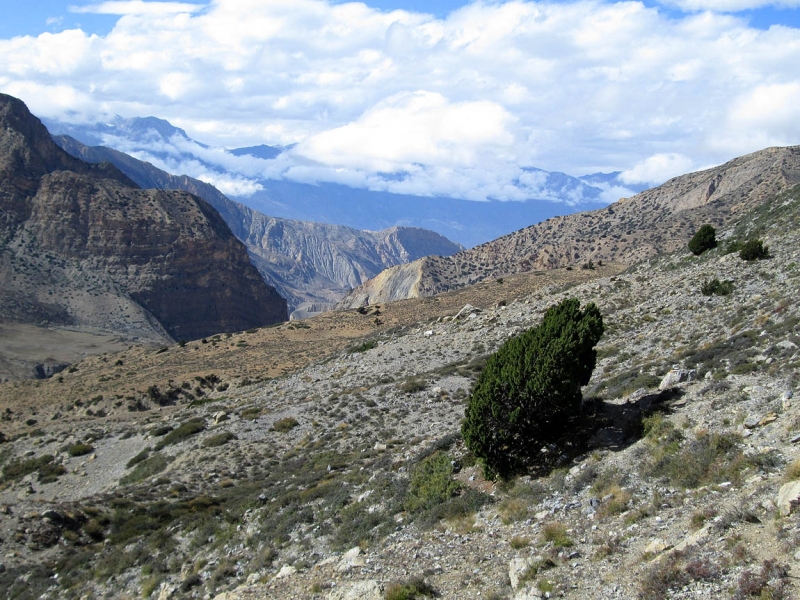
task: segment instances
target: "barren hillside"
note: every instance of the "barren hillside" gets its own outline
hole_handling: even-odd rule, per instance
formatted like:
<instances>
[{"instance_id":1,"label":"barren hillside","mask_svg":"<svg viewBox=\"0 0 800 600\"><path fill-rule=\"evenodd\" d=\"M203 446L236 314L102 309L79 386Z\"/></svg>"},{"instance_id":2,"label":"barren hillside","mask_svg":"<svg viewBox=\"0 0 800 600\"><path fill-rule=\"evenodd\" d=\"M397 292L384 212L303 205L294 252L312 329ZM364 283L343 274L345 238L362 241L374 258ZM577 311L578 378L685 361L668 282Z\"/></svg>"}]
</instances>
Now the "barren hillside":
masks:
<instances>
[{"instance_id":1,"label":"barren hillside","mask_svg":"<svg viewBox=\"0 0 800 600\"><path fill-rule=\"evenodd\" d=\"M593 262L612 261L630 265L640 260L683 247L701 224L725 225L772 196L800 182L800 147L767 149L735 159L715 168L674 178L658 187L619 201L603 209L553 218L490 242L445 258L430 257L389 269L354 290L340 303L339 307L353 307L411 297L427 296L492 278L535 269L550 269Z\"/></svg>"},{"instance_id":2,"label":"barren hillside","mask_svg":"<svg viewBox=\"0 0 800 600\"><path fill-rule=\"evenodd\" d=\"M800 495L800 407L796 400L800 362L800 187L743 214L740 224L718 232L732 241L760 237L769 246L770 258L747 263L725 245L696 257L682 249L641 262L624 271L566 270L521 274L438 296L325 315L305 322L171 346L159 353L136 350L81 362L73 373L35 385L3 384L4 390L0 537L3 547L0 587L9 597L312 598L482 597L523 599L547 596L577 599L797 597L800 515L791 501ZM486 481L459 439L459 427L468 393L488 354L510 337L538 323L545 308L568 296L599 304L606 326L594 375L584 391L584 411L558 443L543 450L545 469L507 482ZM306 340L307 355L282 374L264 380L272 340ZM134 392L96 391L95 384L123 385L128 377L138 380ZM715 278L730 287L726 295L702 293Z\"/></svg>"}]
</instances>

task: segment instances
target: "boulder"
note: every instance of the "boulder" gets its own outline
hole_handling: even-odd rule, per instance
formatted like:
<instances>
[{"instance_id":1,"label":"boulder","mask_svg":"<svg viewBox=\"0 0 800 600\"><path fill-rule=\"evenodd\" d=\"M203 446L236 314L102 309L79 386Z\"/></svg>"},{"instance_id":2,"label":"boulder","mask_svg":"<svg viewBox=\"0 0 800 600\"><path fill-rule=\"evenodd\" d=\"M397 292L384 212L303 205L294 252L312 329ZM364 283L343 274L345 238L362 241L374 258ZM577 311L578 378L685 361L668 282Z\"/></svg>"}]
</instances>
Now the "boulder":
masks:
<instances>
[{"instance_id":1,"label":"boulder","mask_svg":"<svg viewBox=\"0 0 800 600\"><path fill-rule=\"evenodd\" d=\"M517 557L512 559L509 564L509 577L512 589L516 589L520 586L521 579L530 567L531 563L530 559Z\"/></svg>"},{"instance_id":2,"label":"boulder","mask_svg":"<svg viewBox=\"0 0 800 600\"><path fill-rule=\"evenodd\" d=\"M328 600L383 600L383 594L380 586L376 580L367 580L340 585L328 594Z\"/></svg>"},{"instance_id":3,"label":"boulder","mask_svg":"<svg viewBox=\"0 0 800 600\"><path fill-rule=\"evenodd\" d=\"M366 559L361 554L362 552L360 547L353 547L343 555L337 566L337 571L342 572L347 572L354 568L366 566Z\"/></svg>"},{"instance_id":4,"label":"boulder","mask_svg":"<svg viewBox=\"0 0 800 600\"><path fill-rule=\"evenodd\" d=\"M670 389L681 383L695 381L697 373L695 369L683 369L675 365L665 376L662 380L659 386L659 390L665 390Z\"/></svg>"},{"instance_id":5,"label":"boulder","mask_svg":"<svg viewBox=\"0 0 800 600\"><path fill-rule=\"evenodd\" d=\"M787 516L796 510L800 504L800 481L792 481L783 485L778 492L777 505L779 511L782 516Z\"/></svg>"},{"instance_id":6,"label":"boulder","mask_svg":"<svg viewBox=\"0 0 800 600\"><path fill-rule=\"evenodd\" d=\"M294 567L289 565L284 565L275 577L275 579L288 577L295 574L298 570Z\"/></svg>"}]
</instances>

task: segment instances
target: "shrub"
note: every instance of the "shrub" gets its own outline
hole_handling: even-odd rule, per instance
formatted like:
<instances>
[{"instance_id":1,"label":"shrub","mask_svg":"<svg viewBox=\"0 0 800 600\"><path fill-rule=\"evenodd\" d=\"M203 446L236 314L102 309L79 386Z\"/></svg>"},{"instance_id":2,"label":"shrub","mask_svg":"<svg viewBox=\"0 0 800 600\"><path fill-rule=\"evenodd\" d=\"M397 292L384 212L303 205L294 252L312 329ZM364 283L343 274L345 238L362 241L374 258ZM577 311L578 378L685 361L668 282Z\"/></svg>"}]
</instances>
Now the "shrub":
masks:
<instances>
[{"instance_id":1,"label":"shrub","mask_svg":"<svg viewBox=\"0 0 800 600\"><path fill-rule=\"evenodd\" d=\"M300 424L295 418L291 417L287 417L276 421L273 423L272 430L283 433L287 432Z\"/></svg>"},{"instance_id":2,"label":"shrub","mask_svg":"<svg viewBox=\"0 0 800 600\"><path fill-rule=\"evenodd\" d=\"M137 482L148 478L163 471L173 459L172 457L166 457L160 454L156 454L138 463L132 472L120 479L120 484L125 485Z\"/></svg>"},{"instance_id":3,"label":"shrub","mask_svg":"<svg viewBox=\"0 0 800 600\"><path fill-rule=\"evenodd\" d=\"M362 344L351 347L348 350L349 353L362 353L377 347L377 340L370 340L362 343Z\"/></svg>"},{"instance_id":4,"label":"shrub","mask_svg":"<svg viewBox=\"0 0 800 600\"><path fill-rule=\"evenodd\" d=\"M204 447L216 447L221 446L232 440L237 439L237 436L231 432L227 431L222 433L212 436L207 439L203 442Z\"/></svg>"},{"instance_id":5,"label":"shrub","mask_svg":"<svg viewBox=\"0 0 800 600\"><path fill-rule=\"evenodd\" d=\"M57 471L61 472L54 475L57 476L65 472L64 467L58 464L54 465L54 455L46 454L39 457L23 460L16 460L6 464L3 468L3 474L2 481L10 481L19 479L31 473L39 471L39 481L44 477L47 479Z\"/></svg>"},{"instance_id":6,"label":"shrub","mask_svg":"<svg viewBox=\"0 0 800 600\"><path fill-rule=\"evenodd\" d=\"M701 287L701 293L706 296L717 295L723 296L728 295L733 291L734 286L732 281L728 280L722 282L717 278L715 277L704 282Z\"/></svg>"},{"instance_id":7,"label":"shrub","mask_svg":"<svg viewBox=\"0 0 800 600\"><path fill-rule=\"evenodd\" d=\"M177 443L185 439L202 431L207 427L204 418L193 418L171 431L162 438L154 448L157 451L168 445Z\"/></svg>"},{"instance_id":8,"label":"shrub","mask_svg":"<svg viewBox=\"0 0 800 600\"><path fill-rule=\"evenodd\" d=\"M75 457L82 456L90 453L95 449L91 444L81 443L80 442L70 446L67 450L71 457Z\"/></svg>"},{"instance_id":9,"label":"shrub","mask_svg":"<svg viewBox=\"0 0 800 600\"><path fill-rule=\"evenodd\" d=\"M147 447L144 449L126 463L126 469L130 468L143 461L147 459L150 453L150 449L151 448Z\"/></svg>"},{"instance_id":10,"label":"shrub","mask_svg":"<svg viewBox=\"0 0 800 600\"><path fill-rule=\"evenodd\" d=\"M489 359L470 395L462 428L463 439L470 451L484 462L484 470L489 477L497 475L506 478L529 467L537 458L543 445L562 434L567 419L578 412L581 402L581 387L588 383L596 363L595 346L603 333L602 315L592 302L582 312L578 299L567 299L548 309L541 324L508 341Z\"/></svg>"},{"instance_id":11,"label":"shrub","mask_svg":"<svg viewBox=\"0 0 800 600\"><path fill-rule=\"evenodd\" d=\"M421 578L414 578L404 582L398 582L390 584L387 588L385 594L386 600L413 600L422 597L435 597L439 596L438 592Z\"/></svg>"},{"instance_id":12,"label":"shrub","mask_svg":"<svg viewBox=\"0 0 800 600\"><path fill-rule=\"evenodd\" d=\"M757 239L747 241L741 249L739 255L742 260L751 261L765 259L769 257L769 251L767 246L764 246L762 241Z\"/></svg>"},{"instance_id":13,"label":"shrub","mask_svg":"<svg viewBox=\"0 0 800 600\"><path fill-rule=\"evenodd\" d=\"M426 510L445 502L459 490L459 484L452 478L453 472L453 467L449 456L440 452L423 460L414 470L411 476L408 493L404 503L404 508L410 512Z\"/></svg>"},{"instance_id":14,"label":"shrub","mask_svg":"<svg viewBox=\"0 0 800 600\"><path fill-rule=\"evenodd\" d=\"M689 250L695 255L700 255L707 250L717 247L716 234L715 229L710 225L706 224L701 227L690 240L688 244Z\"/></svg>"},{"instance_id":15,"label":"shrub","mask_svg":"<svg viewBox=\"0 0 800 600\"><path fill-rule=\"evenodd\" d=\"M573 541L569 538L566 525L559 522L550 522L543 527L542 534L542 538L544 542L552 542L555 547L569 547L573 545Z\"/></svg>"}]
</instances>

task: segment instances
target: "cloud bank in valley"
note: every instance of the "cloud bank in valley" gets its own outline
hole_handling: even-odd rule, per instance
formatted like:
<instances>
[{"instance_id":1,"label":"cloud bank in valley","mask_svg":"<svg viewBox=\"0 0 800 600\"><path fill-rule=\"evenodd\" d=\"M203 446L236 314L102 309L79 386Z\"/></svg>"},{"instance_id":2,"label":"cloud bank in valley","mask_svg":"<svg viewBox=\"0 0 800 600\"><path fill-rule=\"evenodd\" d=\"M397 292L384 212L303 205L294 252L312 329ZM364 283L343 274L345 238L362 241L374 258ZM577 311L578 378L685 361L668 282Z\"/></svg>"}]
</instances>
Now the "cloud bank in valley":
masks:
<instances>
[{"instance_id":1,"label":"cloud bank in valley","mask_svg":"<svg viewBox=\"0 0 800 600\"><path fill-rule=\"evenodd\" d=\"M541 181L524 168L533 166L575 174L622 169L623 184L657 184L670 177L767 146L800 144L800 30L781 26L758 30L730 12L765 5L761 0L673 0L669 11L634 2L475 2L440 19L422 13L377 11L361 3L331 4L323 0L216 0L209 3L133 1L82 4L73 10L118 15L115 27L102 37L76 29L0 41L0 91L23 98L36 114L75 122L155 114L185 129L194 138L216 146L294 145L278 159L268 161L228 155L210 148L202 160L234 170L241 176L224 181L200 162L176 155L171 167L245 195L258 177L284 177L301 181L332 181L402 193L441 194L472 199L520 200L541 193ZM625 187L608 190L608 201L625 193Z\"/></svg>"}]
</instances>

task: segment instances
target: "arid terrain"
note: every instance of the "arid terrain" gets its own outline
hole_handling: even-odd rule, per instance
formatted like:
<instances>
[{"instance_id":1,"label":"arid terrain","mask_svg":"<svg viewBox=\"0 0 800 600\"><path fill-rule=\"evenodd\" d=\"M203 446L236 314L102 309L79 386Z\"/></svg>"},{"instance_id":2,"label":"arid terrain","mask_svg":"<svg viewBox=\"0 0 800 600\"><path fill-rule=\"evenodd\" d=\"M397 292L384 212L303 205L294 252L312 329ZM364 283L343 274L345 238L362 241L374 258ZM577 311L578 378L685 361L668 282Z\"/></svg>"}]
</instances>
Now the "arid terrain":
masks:
<instances>
[{"instance_id":1,"label":"arid terrain","mask_svg":"<svg viewBox=\"0 0 800 600\"><path fill-rule=\"evenodd\" d=\"M682 248L633 265L516 274L439 296L327 314L305 321L156 348L140 347L86 359L47 381L2 383L2 555L0 589L13 598L410 598L794 598L800 593L796 580L800 558L800 517L791 501L800 495L800 407L796 398L800 360L800 191L796 188L765 202L719 232L720 246L697 257ZM606 328L592 380L584 390L584 408L559 443L542 449L542 470L507 482L487 481L460 439L459 428L469 391L488 355L509 338L537 324L547 307L567 297L598 303ZM757 237L769 247L769 259L742 261L733 243Z\"/></svg>"}]
</instances>

